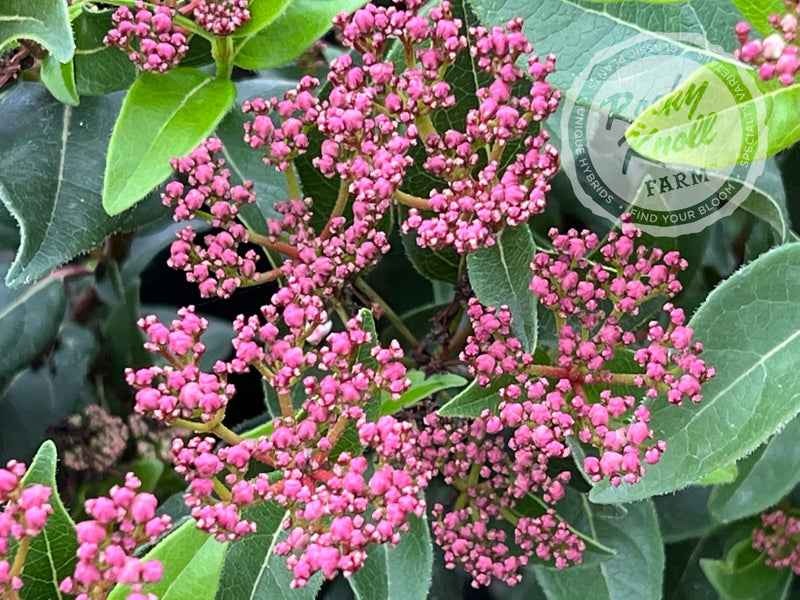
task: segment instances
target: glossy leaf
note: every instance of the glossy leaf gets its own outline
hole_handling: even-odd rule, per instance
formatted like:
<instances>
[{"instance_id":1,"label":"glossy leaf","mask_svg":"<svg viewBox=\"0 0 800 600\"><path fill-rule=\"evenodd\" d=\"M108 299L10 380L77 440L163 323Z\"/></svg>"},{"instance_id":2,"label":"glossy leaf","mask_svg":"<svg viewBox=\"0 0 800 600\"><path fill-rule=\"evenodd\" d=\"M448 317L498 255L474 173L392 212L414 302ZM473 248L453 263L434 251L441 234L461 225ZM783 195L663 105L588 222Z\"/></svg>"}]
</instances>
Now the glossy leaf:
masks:
<instances>
[{"instance_id":1,"label":"glossy leaf","mask_svg":"<svg viewBox=\"0 0 800 600\"><path fill-rule=\"evenodd\" d=\"M554 86L567 90L600 50L611 47L640 34L661 41L666 39L681 46L686 45L665 35L671 33L704 35L708 43L722 46L723 50L731 52L738 46L734 32L735 26L743 17L725 0L712 0L700 3L667 3L663 4L618 2L604 4L569 0L543 0L536 2L525 0L470 0L471 5L482 22L492 25L500 25L516 17L524 18L523 30L539 54L554 53L558 60L557 70L547 78Z\"/></svg>"},{"instance_id":2,"label":"glossy leaf","mask_svg":"<svg viewBox=\"0 0 800 600\"><path fill-rule=\"evenodd\" d=\"M235 97L235 86L230 80L213 78L198 70L186 68L177 68L163 74L144 73L134 82L124 100L110 139L103 191L103 207L113 216L134 205L165 179L172 171L169 159L186 155L209 135L233 105Z\"/></svg>"},{"instance_id":3,"label":"glossy leaf","mask_svg":"<svg viewBox=\"0 0 800 600\"><path fill-rule=\"evenodd\" d=\"M694 485L673 493L655 497L653 500L658 516L662 537L665 543L672 543L707 535L714 529L715 525L708 512L706 505L713 488L706 486Z\"/></svg>"},{"instance_id":4,"label":"glossy leaf","mask_svg":"<svg viewBox=\"0 0 800 600\"><path fill-rule=\"evenodd\" d=\"M55 445L49 439L40 447L23 479L24 485L41 484L51 488L51 495L49 501L52 511L42 532L31 540L22 577L24 585L21 591L21 600L38 600L46 598L61 598L58 586L64 578L71 575L77 559L76 554L78 544L75 533L75 525L65 508L59 496L55 476L57 464L57 454Z\"/></svg>"},{"instance_id":5,"label":"glossy leaf","mask_svg":"<svg viewBox=\"0 0 800 600\"><path fill-rule=\"evenodd\" d=\"M599 483L591 492L592 501L603 502L629 501L680 489L718 468L749 454L778 428L800 412L800 371L797 360L800 355L800 333L795 318L800 310L800 243L779 246L737 272L713 291L691 320L696 339L704 344L702 358L716 369L716 376L703 386L703 399L699 404L685 403L679 408L660 400L651 409L655 437L666 441L668 449L658 464L649 467L642 481L635 485L612 488L605 482Z\"/></svg>"},{"instance_id":6,"label":"glossy leaf","mask_svg":"<svg viewBox=\"0 0 800 600\"><path fill-rule=\"evenodd\" d=\"M60 0L4 0L0 6L0 48L4 47L8 42L19 39L28 39L36 41L48 49L53 57L60 62L65 63L71 59L75 49L66 4Z\"/></svg>"},{"instance_id":7,"label":"glossy leaf","mask_svg":"<svg viewBox=\"0 0 800 600\"><path fill-rule=\"evenodd\" d=\"M237 66L247 69L267 69L283 64L298 56L332 27L332 20L340 11L351 12L364 4L363 0L293 0L285 9L282 14L269 25L235 40L234 62Z\"/></svg>"},{"instance_id":8,"label":"glossy leaf","mask_svg":"<svg viewBox=\"0 0 800 600\"><path fill-rule=\"evenodd\" d=\"M275 554L274 549L276 543L289 534L282 526L282 522L288 515L287 511L273 503L267 502L255 506L244 511L243 517L255 521L257 525L257 532L238 541L229 548L224 561L216 600L259 600L264 597L273 600L314 600L322 582L322 574L318 573L312 577L306 587L293 589L289 586L293 575L286 565L286 557Z\"/></svg>"},{"instance_id":9,"label":"glossy leaf","mask_svg":"<svg viewBox=\"0 0 800 600\"><path fill-rule=\"evenodd\" d=\"M593 507L584 497L584 508L582 518L571 518L571 526L587 533L617 553L600 563L558 570L554 568L538 566L534 567L537 580L547 595L548 600L571 600L584 597L590 592L592 600L620 600L630 598L660 600L662 591L661 587L664 556L655 510L649 501L625 505L625 515L602 516L602 512L595 514L597 507Z\"/></svg>"},{"instance_id":10,"label":"glossy leaf","mask_svg":"<svg viewBox=\"0 0 800 600\"><path fill-rule=\"evenodd\" d=\"M160 560L164 575L160 582L144 586L142 594L154 594L161 600L214 600L226 551L230 544L219 542L208 534L198 529L194 519L189 519L162 540L141 559L144 560ZM107 600L124 600L131 592L130 586L116 585Z\"/></svg>"},{"instance_id":11,"label":"glossy leaf","mask_svg":"<svg viewBox=\"0 0 800 600\"><path fill-rule=\"evenodd\" d=\"M513 320L511 326L512 332L520 341L525 351L532 352L536 346L537 336L537 301L529 288L531 278L530 265L536 250L531 232L526 224L517 227L504 229L493 247L482 249L467 256L467 264L471 285L478 300L484 305L495 308L505 305L509 307Z\"/></svg>"},{"instance_id":12,"label":"glossy leaf","mask_svg":"<svg viewBox=\"0 0 800 600\"><path fill-rule=\"evenodd\" d=\"M479 417L483 410L489 410L495 412L502 399L500 395L499 390L515 381L513 377L508 375L504 375L492 380L490 386L486 387L480 386L475 379L463 390L450 401L440 408L438 412L442 416Z\"/></svg>"},{"instance_id":13,"label":"glossy leaf","mask_svg":"<svg viewBox=\"0 0 800 600\"><path fill-rule=\"evenodd\" d=\"M390 398L384 398L381 405L381 415L392 414L417 403L425 398L429 397L438 392L449 388L462 387L467 384L467 380L459 375L451 374L434 374L426 377L424 372L413 370L407 372L407 376L411 381L411 387L397 401Z\"/></svg>"},{"instance_id":14,"label":"glossy leaf","mask_svg":"<svg viewBox=\"0 0 800 600\"><path fill-rule=\"evenodd\" d=\"M74 65L72 60L65 63L58 62L52 55L49 55L42 60L40 75L42 82L59 102L72 106L76 106L80 103L75 81Z\"/></svg>"},{"instance_id":15,"label":"glossy leaf","mask_svg":"<svg viewBox=\"0 0 800 600\"><path fill-rule=\"evenodd\" d=\"M251 0L247 6L251 18L234 32L235 37L247 37L248 39L281 16L286 9L294 0Z\"/></svg>"},{"instance_id":16,"label":"glossy leaf","mask_svg":"<svg viewBox=\"0 0 800 600\"><path fill-rule=\"evenodd\" d=\"M88 8L85 4L73 22L75 41L77 47L74 59L77 90L82 95L100 95L127 88L136 79L137 67L121 49L104 45L103 39L112 26L111 15L117 10L113 8L104 9Z\"/></svg>"},{"instance_id":17,"label":"glossy leaf","mask_svg":"<svg viewBox=\"0 0 800 600\"><path fill-rule=\"evenodd\" d=\"M394 548L386 544L368 547L368 555L363 567L350 576L349 582L358 600L426 600L431 583L431 572L433 557L429 528L426 519L412 516L409 520L409 530L403 534L398 545Z\"/></svg>"},{"instance_id":18,"label":"glossy leaf","mask_svg":"<svg viewBox=\"0 0 800 600\"><path fill-rule=\"evenodd\" d=\"M791 570L787 568L781 570L765 565L763 554L752 548L750 539L746 538L731 548L724 560L701 559L700 564L704 572L716 590L726 599L759 600L770 600L783 598L792 578Z\"/></svg>"},{"instance_id":19,"label":"glossy leaf","mask_svg":"<svg viewBox=\"0 0 800 600\"><path fill-rule=\"evenodd\" d=\"M750 22L758 32L765 36L775 32L774 28L769 22L769 16L772 14L782 14L785 10L785 4L780 0L761 0L757 2L750 0L733 0L733 4L741 11L746 20Z\"/></svg>"},{"instance_id":20,"label":"glossy leaf","mask_svg":"<svg viewBox=\"0 0 800 600\"><path fill-rule=\"evenodd\" d=\"M716 60L701 66L666 97L657 101L640 113L625 134L630 146L643 156L656 160L705 168L720 168L749 163L773 155L800 140L800 121L797 117L800 104L800 83L785 87L776 80L763 82L754 70L732 61ZM681 109L674 109L684 98L694 98L692 103L683 103ZM695 104L700 114L692 115ZM701 118L703 112L709 113L705 119ZM695 131L702 131L702 135L694 135Z\"/></svg>"},{"instance_id":21,"label":"glossy leaf","mask_svg":"<svg viewBox=\"0 0 800 600\"><path fill-rule=\"evenodd\" d=\"M97 351L97 343L93 335L87 330L70 323L63 326L56 341L54 352L42 363L23 371L13 380L0 400L0 412L3 416L3 427L0 436L0 465L12 458L26 460L46 437L45 430L47 426L72 413L84 394L88 371Z\"/></svg>"},{"instance_id":22,"label":"glossy leaf","mask_svg":"<svg viewBox=\"0 0 800 600\"><path fill-rule=\"evenodd\" d=\"M778 503L800 480L800 471L797 467L800 462L800 417L796 417L769 441L739 463L739 476L733 483L714 487L708 501L708 511L715 520L721 523L727 523L761 512Z\"/></svg>"},{"instance_id":23,"label":"glossy leaf","mask_svg":"<svg viewBox=\"0 0 800 600\"><path fill-rule=\"evenodd\" d=\"M122 98L120 94L84 98L78 107L66 106L53 99L42 85L21 83L0 105L4 115L0 122L0 198L18 222L21 230L21 245L14 262L6 275L6 283L13 287L33 282L67 261L99 245L108 234L149 222L166 213L156 198L133 210L112 218L107 215L101 205L102 176L108 137L117 115ZM30 165L35 165L35 176L31 175Z\"/></svg>"},{"instance_id":24,"label":"glossy leaf","mask_svg":"<svg viewBox=\"0 0 800 600\"><path fill-rule=\"evenodd\" d=\"M12 378L46 350L54 339L63 318L66 300L62 281L50 279L26 288L12 290L0 282L0 397Z\"/></svg>"},{"instance_id":25,"label":"glossy leaf","mask_svg":"<svg viewBox=\"0 0 800 600\"><path fill-rule=\"evenodd\" d=\"M418 246L416 242L416 235L413 231L402 236L402 244L408 258L416 270L425 277L433 280L454 283L458 280L460 256L451 248L435 250ZM401 213L403 220L408 212L401 207Z\"/></svg>"}]
</instances>

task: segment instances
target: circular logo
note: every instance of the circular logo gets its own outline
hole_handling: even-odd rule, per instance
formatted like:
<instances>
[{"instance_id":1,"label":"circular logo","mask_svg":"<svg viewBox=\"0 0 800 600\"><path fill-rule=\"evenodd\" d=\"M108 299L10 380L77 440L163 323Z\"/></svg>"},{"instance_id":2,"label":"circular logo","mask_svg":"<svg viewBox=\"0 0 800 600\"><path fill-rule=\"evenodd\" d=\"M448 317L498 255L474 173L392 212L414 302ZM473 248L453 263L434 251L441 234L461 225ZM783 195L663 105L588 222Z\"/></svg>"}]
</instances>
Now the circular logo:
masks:
<instances>
[{"instance_id":1,"label":"circular logo","mask_svg":"<svg viewBox=\"0 0 800 600\"><path fill-rule=\"evenodd\" d=\"M640 229L657 236L672 236L698 232L732 211L750 195L755 180L762 172L766 141L765 107L751 74L731 62L715 59L727 54L719 48L710 48L701 36L679 35L657 39L642 34L598 53L567 91L561 121L562 132L567 132L561 153L565 171L579 200L596 214L615 220L626 211Z\"/></svg>"}]
</instances>

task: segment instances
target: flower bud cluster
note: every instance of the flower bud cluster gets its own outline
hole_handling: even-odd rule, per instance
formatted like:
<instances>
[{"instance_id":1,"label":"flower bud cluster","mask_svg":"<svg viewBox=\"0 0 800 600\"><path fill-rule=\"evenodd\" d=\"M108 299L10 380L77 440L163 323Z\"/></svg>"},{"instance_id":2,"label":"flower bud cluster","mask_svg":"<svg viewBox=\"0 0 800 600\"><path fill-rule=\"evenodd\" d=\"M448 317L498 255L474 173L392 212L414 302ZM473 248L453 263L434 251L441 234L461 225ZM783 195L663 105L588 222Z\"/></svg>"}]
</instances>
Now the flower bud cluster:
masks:
<instances>
[{"instance_id":1,"label":"flower bud cluster","mask_svg":"<svg viewBox=\"0 0 800 600\"><path fill-rule=\"evenodd\" d=\"M202 0L193 6L193 15L197 24L207 31L218 36L227 36L233 33L251 18L248 8L248 0L226 0L216 1Z\"/></svg>"},{"instance_id":2,"label":"flower bud cluster","mask_svg":"<svg viewBox=\"0 0 800 600\"><path fill-rule=\"evenodd\" d=\"M174 220L180 222L200 216L209 220L215 231L204 236L202 245L196 240L197 234L191 225L176 233L178 240L171 245L168 266L186 273L187 282L197 282L202 297L228 298L239 286L257 282L261 275L256 271L257 253L252 249L239 254L239 246L249 241L247 230L236 218L242 205L256 201L252 183L248 181L241 185L231 185L229 169L224 168L225 160L214 156L223 150L220 140L211 137L186 156L171 161L173 168L187 179L187 185L178 181L169 182L162 197L163 204L174 208Z\"/></svg>"},{"instance_id":3,"label":"flower bud cluster","mask_svg":"<svg viewBox=\"0 0 800 600\"><path fill-rule=\"evenodd\" d=\"M671 403L680 404L683 399L700 402L700 385L715 374L698 356L703 346L692 342L693 331L684 324L684 312L668 303L663 307L671 319L665 328L655 320L650 323L646 343L631 355L642 371L620 373L612 367L614 358L624 358L638 340L625 326L625 317L636 316L642 303L662 293L673 297L681 288L675 275L687 265L676 253L634 246L639 233L624 217L622 233L611 232L602 246L594 233L570 231L563 235L551 230L554 254L538 253L533 260L531 290L544 307L555 312L558 357L556 366L538 365L512 334L512 316L507 307L485 308L473 299L468 312L474 328L461 355L480 385L488 386L499 377L508 377L508 384L499 390L503 401L488 423L494 433L509 427L513 432L510 445L516 454L539 456L541 461L568 455L566 438L571 436L598 449L600 456L587 456L583 466L593 481L608 478L612 485L637 482L645 471L642 463L655 464L666 447L662 440L652 441L649 409L630 395L615 395L612 386L638 386L651 399L664 392ZM595 250L602 263L590 263L586 255Z\"/></svg>"},{"instance_id":4,"label":"flower bud cluster","mask_svg":"<svg viewBox=\"0 0 800 600\"><path fill-rule=\"evenodd\" d=\"M546 77L555 70L555 58L549 55L542 63L537 55L531 55L532 47L522 32L522 20L514 19L503 28L474 27L469 30L473 41L469 51L481 69L494 80L489 86L477 89L478 106L467 113L465 129L429 135L424 141L428 157L423 166L434 175L447 181L449 187L431 190L428 202L435 215L427 219L418 208L411 208L403 227L404 233L416 229L418 245L436 249L452 245L461 255L495 243L495 235L505 227L526 223L532 215L543 212L550 179L555 175L558 165L558 152L546 143L549 137L537 125L556 110L560 94L546 82ZM518 96L515 89L527 77L533 80L527 95ZM521 56L529 56L527 71L515 65ZM511 147L515 157L504 156L507 147Z\"/></svg>"},{"instance_id":5,"label":"flower bud cluster","mask_svg":"<svg viewBox=\"0 0 800 600\"><path fill-rule=\"evenodd\" d=\"M522 579L522 571L532 554L561 568L580 563L584 544L564 523L557 520L549 507L538 517L520 517L515 507L530 493L541 493L546 503L551 504L563 497L570 473L564 470L553 477L547 473L547 460L549 456L569 457L569 448L563 445L557 450L554 445L541 438L539 430L527 432L536 441L523 450L513 439L508 443L496 421L488 412L480 418L468 421L441 418L434 413L426 414L417 441L415 462L430 475L441 474L445 481L460 492L451 509L437 503L433 508L434 521L432 527L437 544L443 548L446 567L453 569L458 563L471 575L473 587L487 585L495 578L513 586ZM513 527L515 547L508 538L509 525ZM507 447L516 448L514 455L508 452Z\"/></svg>"},{"instance_id":6,"label":"flower bud cluster","mask_svg":"<svg viewBox=\"0 0 800 600\"><path fill-rule=\"evenodd\" d=\"M12 539L17 543L37 536L45 526L52 509L49 503L52 488L39 484L24 485L22 480L27 470L23 463L12 460L6 464L6 468L0 468L0 596L4 597L13 590L19 590L23 584L19 572L13 572L12 563L8 560Z\"/></svg>"},{"instance_id":7,"label":"flower bud cluster","mask_svg":"<svg viewBox=\"0 0 800 600\"><path fill-rule=\"evenodd\" d=\"M118 463L126 449L129 437L129 430L121 418L110 414L99 405L88 405L83 410L83 414L70 415L61 426L57 437L63 440L64 448L62 455L64 467L78 471L92 470L100 473L105 473Z\"/></svg>"},{"instance_id":8,"label":"flower bud cluster","mask_svg":"<svg viewBox=\"0 0 800 600\"><path fill-rule=\"evenodd\" d=\"M302 420L289 415L275 419L273 432L256 440L244 440L234 445L215 449L215 439L195 437L187 443L177 440L172 444L176 470L190 482L186 500L199 527L222 540L234 540L255 531L255 523L242 516L245 508L262 501L273 501L289 510L284 526L290 533L276 548L278 554L288 555L287 564L293 572L293 586L302 586L319 570L329 579L339 572L351 574L363 564L369 544L398 543L411 515L422 516L426 505L420 495L430 478L408 461L415 445L414 426L387 416L374 419L381 393L397 400L410 384L400 361L403 352L395 341L387 348L373 345L372 335L363 329L360 315L350 320L345 331L330 334L319 348L304 352L302 346L327 318L316 302L302 306L290 303L279 313L272 304L261 310L268 322L263 325L258 317L236 318L236 357L230 364L239 373L252 366L258 369L283 402L290 402L291 387L302 380L306 398L302 406ZM336 447L347 427L355 428L361 444ZM262 473L248 480L247 475L252 459L271 467L273 475ZM369 447L377 459L373 472L367 472L367 460L360 454ZM280 337L278 324L290 331Z\"/></svg>"},{"instance_id":9,"label":"flower bud cluster","mask_svg":"<svg viewBox=\"0 0 800 600\"><path fill-rule=\"evenodd\" d=\"M135 370L128 368L125 373L127 383L137 389L135 411L140 414L145 414L159 421L172 422L176 419L200 419L203 423L220 419L229 400L235 392L234 386L226 382L228 367L223 361L217 361L212 373L203 373L197 365L206 348L199 340L209 323L196 314L193 305L179 309L178 313L181 318L173 320L170 329L158 321L154 314L139 320L138 324L148 337L145 348L166 358L169 364Z\"/></svg>"},{"instance_id":10,"label":"flower bud cluster","mask_svg":"<svg viewBox=\"0 0 800 600\"><path fill-rule=\"evenodd\" d=\"M754 529L752 533L752 544L755 549L766 553L766 564L777 569L790 568L795 574L800 575L800 519L790 515L781 510L777 510L771 513L761 514L762 527Z\"/></svg>"},{"instance_id":11,"label":"flower bud cluster","mask_svg":"<svg viewBox=\"0 0 800 600\"><path fill-rule=\"evenodd\" d=\"M145 71L164 72L178 65L188 50L186 31L173 23L174 9L167 6L156 6L152 12L143 1L137 0L133 11L126 6L120 6L112 16L113 27L104 38L103 43L109 46L116 46L126 51L130 60L139 65Z\"/></svg>"},{"instance_id":12,"label":"flower bud cluster","mask_svg":"<svg viewBox=\"0 0 800 600\"><path fill-rule=\"evenodd\" d=\"M750 26L745 22L738 23L736 27L736 34L742 47L734 52L734 56L741 61L758 67L759 76L764 80L769 80L777 77L782 85L788 86L796 82L800 69L800 39L797 34L798 22L800 15L800 3L796 0L784 0L786 11L785 15L775 14L770 15L769 22L777 31L763 39L748 40L751 32Z\"/></svg>"},{"instance_id":13,"label":"flower bud cluster","mask_svg":"<svg viewBox=\"0 0 800 600\"><path fill-rule=\"evenodd\" d=\"M144 543L155 541L171 527L171 519L168 515L156 516L157 498L150 493L136 493L142 483L131 473L127 473L124 485L112 487L108 496L86 500L84 507L91 519L76 524L77 539L80 545L77 552L78 560L72 576L64 579L60 585L60 590L65 593L76 595L76 600L90 600L104 596L115 584L129 585L133 591L126 600L158 600L154 594L141 594L143 585L161 581L162 567L158 560L144 561L132 555L136 548Z\"/></svg>"}]
</instances>

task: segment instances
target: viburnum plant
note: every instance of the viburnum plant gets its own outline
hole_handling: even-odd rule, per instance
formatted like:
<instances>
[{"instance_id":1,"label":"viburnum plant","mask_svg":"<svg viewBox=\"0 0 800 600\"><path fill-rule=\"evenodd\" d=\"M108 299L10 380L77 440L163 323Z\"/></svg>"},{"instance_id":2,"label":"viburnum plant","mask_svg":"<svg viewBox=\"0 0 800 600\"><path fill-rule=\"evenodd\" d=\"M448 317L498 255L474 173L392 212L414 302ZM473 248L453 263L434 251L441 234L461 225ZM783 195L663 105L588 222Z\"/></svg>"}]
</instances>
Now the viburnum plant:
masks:
<instances>
[{"instance_id":1,"label":"viburnum plant","mask_svg":"<svg viewBox=\"0 0 800 600\"><path fill-rule=\"evenodd\" d=\"M800 505L797 437L800 433L800 245L797 241L800 71L796 0L776 3L768 18L749 4L714 0L685 14L681 3L619 3L597 8L554 0L497 3L487 0L366 4L353 0L229 0L76 2L5 0L0 8L0 191L0 229L5 273L0 320L0 596L8 600L54 598L142 600L353 597L361 599L472 598L787 598L797 593L800 570ZM596 44L592 31L618 41L646 28L653 39L688 28L731 53L714 60L743 61L771 104L766 125L781 130L743 207L700 232L668 239L644 234L627 212L607 223L580 206L559 171L561 132L553 115Z\"/></svg>"}]
</instances>

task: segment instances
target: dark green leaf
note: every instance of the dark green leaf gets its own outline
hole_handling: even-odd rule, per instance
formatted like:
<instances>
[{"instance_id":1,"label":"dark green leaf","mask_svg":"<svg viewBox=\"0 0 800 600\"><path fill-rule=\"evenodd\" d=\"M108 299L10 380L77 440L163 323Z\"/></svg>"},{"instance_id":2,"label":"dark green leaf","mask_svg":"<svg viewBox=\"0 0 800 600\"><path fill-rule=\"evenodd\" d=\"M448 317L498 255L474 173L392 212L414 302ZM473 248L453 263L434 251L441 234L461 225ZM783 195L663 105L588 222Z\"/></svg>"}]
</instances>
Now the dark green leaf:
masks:
<instances>
[{"instance_id":1,"label":"dark green leaf","mask_svg":"<svg viewBox=\"0 0 800 600\"><path fill-rule=\"evenodd\" d=\"M46 598L61 598L58 586L64 578L71 575L77 559L76 555L78 544L75 534L75 525L66 510L60 498L56 484L55 476L57 460L56 448L52 441L48 440L42 444L23 479L24 485L41 484L51 488L50 504L53 510L42 532L32 540L28 552L22 577L24 584L21 593L22 600L38 600Z\"/></svg>"},{"instance_id":2,"label":"dark green leaf","mask_svg":"<svg viewBox=\"0 0 800 600\"><path fill-rule=\"evenodd\" d=\"M647 501L625 505L625 515L600 516L594 513L596 509L583 496L585 504L582 518L571 520L571 525L616 551L616 554L599 563L558 570L550 567L534 566L536 578L550 600L573 600L591 595L592 600L619 600L636 598L636 600L660 600L664 554L655 511L651 503Z\"/></svg>"},{"instance_id":3,"label":"dark green leaf","mask_svg":"<svg viewBox=\"0 0 800 600\"><path fill-rule=\"evenodd\" d=\"M155 594L161 600L214 600L228 543L220 543L208 534L198 529L194 519L189 519L160 542L144 556L143 560L157 559L162 563L164 575L159 583L144 586L142 594ZM129 586L118 585L112 591L107 600L123 600L132 592Z\"/></svg>"},{"instance_id":4,"label":"dark green leaf","mask_svg":"<svg viewBox=\"0 0 800 600\"><path fill-rule=\"evenodd\" d=\"M186 155L208 136L233 105L236 93L234 84L228 79L215 79L198 70L186 68L176 68L164 74L144 73L134 82L125 98L110 139L103 191L103 206L109 214L114 215L134 205L159 184L171 173L170 159Z\"/></svg>"},{"instance_id":5,"label":"dark green leaf","mask_svg":"<svg viewBox=\"0 0 800 600\"><path fill-rule=\"evenodd\" d=\"M716 486L712 491L708 503L708 510L711 516L721 523L727 523L765 510L775 504L793 488L800 480L800 471L797 467L800 462L800 417L795 417L781 432L777 434L767 443L739 463L739 477L729 485Z\"/></svg>"},{"instance_id":6,"label":"dark green leaf","mask_svg":"<svg viewBox=\"0 0 800 600\"><path fill-rule=\"evenodd\" d=\"M434 250L418 246L416 242L416 235L413 231L402 236L402 243L408 258L414 267L420 274L429 279L454 283L458 280L460 256L450 247L440 250ZM400 207L401 219L405 219L407 212L406 208Z\"/></svg>"},{"instance_id":7,"label":"dark green leaf","mask_svg":"<svg viewBox=\"0 0 800 600\"><path fill-rule=\"evenodd\" d=\"M63 63L58 62L52 55L49 55L42 60L40 76L42 82L59 102L73 106L79 105L79 96L76 88L74 67L73 60Z\"/></svg>"},{"instance_id":8,"label":"dark green leaf","mask_svg":"<svg viewBox=\"0 0 800 600\"><path fill-rule=\"evenodd\" d=\"M781 570L765 565L763 554L753 549L751 540L747 538L734 545L723 560L701 559L700 564L704 572L714 587L726 600L730 598L746 600L772 600L784 598L792 578L791 570L787 568Z\"/></svg>"},{"instance_id":9,"label":"dark green leaf","mask_svg":"<svg viewBox=\"0 0 800 600\"><path fill-rule=\"evenodd\" d=\"M430 534L426 520L411 516L409 520L409 530L403 534L398 545L393 548L386 544L368 547L368 556L362 568L357 571L349 578L350 584L358 600L426 600L431 583L431 571L433 560Z\"/></svg>"},{"instance_id":10,"label":"dark green leaf","mask_svg":"<svg viewBox=\"0 0 800 600\"><path fill-rule=\"evenodd\" d=\"M442 416L479 417L486 408L495 414L502 399L498 390L516 381L511 375L504 375L491 381L491 385L487 387L480 386L475 379L463 390L450 401L440 408L438 412Z\"/></svg>"},{"instance_id":11,"label":"dark green leaf","mask_svg":"<svg viewBox=\"0 0 800 600\"><path fill-rule=\"evenodd\" d=\"M282 64L298 56L331 28L333 17L343 11L352 11L364 4L363 0L293 0L278 18L265 27L235 40L234 63L238 66L248 69L268 69Z\"/></svg>"},{"instance_id":12,"label":"dark green leaf","mask_svg":"<svg viewBox=\"0 0 800 600\"><path fill-rule=\"evenodd\" d=\"M266 598L273 600L314 600L322 582L322 574L318 573L312 577L306 587L293 589L289 586L293 576L286 564L286 557L278 556L274 551L275 544L289 533L281 526L288 513L282 507L267 501L244 511L243 517L255 521L257 525L257 532L231 545L224 561L216 600L255 600Z\"/></svg>"},{"instance_id":13,"label":"dark green leaf","mask_svg":"<svg viewBox=\"0 0 800 600\"><path fill-rule=\"evenodd\" d=\"M704 344L703 360L716 369L716 377L704 385L702 403L677 407L660 400L653 405L651 425L654 429L656 439L665 439L668 448L659 463L649 467L642 481L635 485L612 488L605 482L599 483L590 494L595 502L616 502L637 499L676 490L696 481L708 473L748 454L800 411L800 372L797 361L800 354L800 333L795 318L800 310L800 244L795 243L774 249L739 271L715 289L690 321L696 339Z\"/></svg>"},{"instance_id":14,"label":"dark green leaf","mask_svg":"<svg viewBox=\"0 0 800 600\"><path fill-rule=\"evenodd\" d=\"M407 372L407 376L411 381L411 387L396 401L388 397L383 399L381 406L381 415L392 414L413 405L426 398L440 391L455 387L462 387L467 384L467 380L456 374L434 374L427 377L420 371L413 370Z\"/></svg>"},{"instance_id":15,"label":"dark green leaf","mask_svg":"<svg viewBox=\"0 0 800 600\"><path fill-rule=\"evenodd\" d=\"M652 498L659 518L661 533L666 544L704 536L711 532L715 526L708 513L706 505L713 488L705 486L694 485L676 492Z\"/></svg>"},{"instance_id":16,"label":"dark green leaf","mask_svg":"<svg viewBox=\"0 0 800 600\"><path fill-rule=\"evenodd\" d=\"M20 39L30 39L41 43L60 62L66 62L71 59L75 50L66 4L61 0L4 0L0 6L0 48L4 47L9 41Z\"/></svg>"},{"instance_id":17,"label":"dark green leaf","mask_svg":"<svg viewBox=\"0 0 800 600\"><path fill-rule=\"evenodd\" d=\"M529 288L531 278L530 265L536 250L531 232L526 224L513 228L506 228L497 239L495 245L489 248L484 248L467 256L467 265L471 285L479 301L486 306L498 308L502 305L508 305L513 319L511 326L512 332L520 341L525 351L532 352L536 346L537 338L537 302Z\"/></svg>"},{"instance_id":18,"label":"dark green leaf","mask_svg":"<svg viewBox=\"0 0 800 600\"><path fill-rule=\"evenodd\" d=\"M44 439L46 427L71 413L85 391L87 373L97 351L97 342L90 332L73 324L65 324L59 334L53 354L42 364L21 372L13 381L0 400L0 412L3 416L2 437L0 441L0 464L11 458L27 459Z\"/></svg>"},{"instance_id":19,"label":"dark green leaf","mask_svg":"<svg viewBox=\"0 0 800 600\"><path fill-rule=\"evenodd\" d=\"M26 288L13 290L0 283L0 395L12 378L46 350L55 336L63 318L66 301L62 281L50 279ZM1 268L0 273L7 269Z\"/></svg>"},{"instance_id":20,"label":"dark green leaf","mask_svg":"<svg viewBox=\"0 0 800 600\"><path fill-rule=\"evenodd\" d=\"M0 198L20 224L22 244L14 262L6 276L7 284L14 287L29 283L45 275L52 269L100 244L106 235L154 220L165 212L155 197L136 209L111 219L101 207L102 174L109 134L117 115L122 98L120 93L102 97L87 97L76 107L66 106L54 100L42 85L21 83L0 105L3 115L0 121Z\"/></svg>"},{"instance_id":21,"label":"dark green leaf","mask_svg":"<svg viewBox=\"0 0 800 600\"><path fill-rule=\"evenodd\" d=\"M98 9L84 4L80 12L73 22L75 41L77 47L74 58L77 89L81 95L100 95L127 88L136 79L137 67L120 48L106 46L103 42L104 37L112 27L111 16L116 9Z\"/></svg>"}]
</instances>

